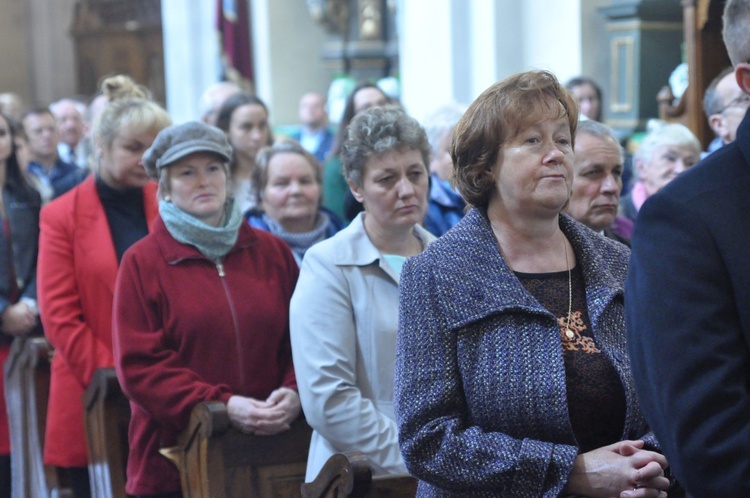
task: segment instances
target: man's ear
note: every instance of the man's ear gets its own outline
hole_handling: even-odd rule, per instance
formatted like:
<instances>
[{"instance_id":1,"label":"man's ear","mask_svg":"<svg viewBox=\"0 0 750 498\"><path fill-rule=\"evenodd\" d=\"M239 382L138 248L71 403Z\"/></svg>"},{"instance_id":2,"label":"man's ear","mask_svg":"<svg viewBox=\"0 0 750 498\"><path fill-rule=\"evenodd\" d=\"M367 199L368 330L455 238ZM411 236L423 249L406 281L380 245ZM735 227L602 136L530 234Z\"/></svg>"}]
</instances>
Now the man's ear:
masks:
<instances>
[{"instance_id":1,"label":"man's ear","mask_svg":"<svg viewBox=\"0 0 750 498\"><path fill-rule=\"evenodd\" d=\"M709 117L708 122L710 127L715 134L723 140L725 139L725 135L727 134L727 131L722 114L714 114Z\"/></svg>"},{"instance_id":2,"label":"man's ear","mask_svg":"<svg viewBox=\"0 0 750 498\"><path fill-rule=\"evenodd\" d=\"M350 180L347 180L347 183L354 197L359 203L363 203L363 198L362 194L361 189L356 183Z\"/></svg>"},{"instance_id":3,"label":"man's ear","mask_svg":"<svg viewBox=\"0 0 750 498\"><path fill-rule=\"evenodd\" d=\"M750 94L750 63L743 62L739 63L735 66L735 74L736 80L739 86L744 93Z\"/></svg>"}]
</instances>

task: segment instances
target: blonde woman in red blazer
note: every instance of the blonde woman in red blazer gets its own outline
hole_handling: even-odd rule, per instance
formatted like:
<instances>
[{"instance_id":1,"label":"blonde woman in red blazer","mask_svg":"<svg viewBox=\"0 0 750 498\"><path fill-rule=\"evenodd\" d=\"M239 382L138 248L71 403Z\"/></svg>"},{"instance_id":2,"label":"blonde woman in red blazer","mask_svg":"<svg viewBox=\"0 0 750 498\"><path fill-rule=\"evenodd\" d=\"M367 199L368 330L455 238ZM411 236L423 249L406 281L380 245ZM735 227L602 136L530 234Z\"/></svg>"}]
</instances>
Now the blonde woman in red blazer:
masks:
<instances>
[{"instance_id":1,"label":"blonde woman in red blazer","mask_svg":"<svg viewBox=\"0 0 750 498\"><path fill-rule=\"evenodd\" d=\"M155 184L149 181L140 159L160 130L169 125L169 117L161 107L145 98L146 94L127 77L117 76L104 80L103 89L110 100L95 125L98 164L95 173L74 189L44 207L41 214L40 252L38 266L38 300L45 334L55 349L45 438L44 459L46 464L69 468L76 497L88 496L87 458L81 398L97 368L114 366L111 333L113 293L120 259L127 248L146 234L158 211Z\"/></svg>"}]
</instances>

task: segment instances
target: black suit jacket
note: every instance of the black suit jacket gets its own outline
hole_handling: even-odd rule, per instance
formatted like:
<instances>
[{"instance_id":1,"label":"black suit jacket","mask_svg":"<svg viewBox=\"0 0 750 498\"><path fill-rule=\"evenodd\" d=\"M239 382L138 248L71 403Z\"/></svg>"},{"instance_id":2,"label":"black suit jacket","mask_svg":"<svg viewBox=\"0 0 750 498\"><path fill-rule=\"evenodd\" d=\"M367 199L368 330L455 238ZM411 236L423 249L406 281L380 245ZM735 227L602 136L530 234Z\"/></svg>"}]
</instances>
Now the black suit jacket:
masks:
<instances>
[{"instance_id":1,"label":"black suit jacket","mask_svg":"<svg viewBox=\"0 0 750 498\"><path fill-rule=\"evenodd\" d=\"M693 497L750 497L750 117L746 116L739 129L736 141L711 155L646 201L639 213L632 242L632 253L626 288L626 323L635 384L644 413L676 475Z\"/></svg>"}]
</instances>

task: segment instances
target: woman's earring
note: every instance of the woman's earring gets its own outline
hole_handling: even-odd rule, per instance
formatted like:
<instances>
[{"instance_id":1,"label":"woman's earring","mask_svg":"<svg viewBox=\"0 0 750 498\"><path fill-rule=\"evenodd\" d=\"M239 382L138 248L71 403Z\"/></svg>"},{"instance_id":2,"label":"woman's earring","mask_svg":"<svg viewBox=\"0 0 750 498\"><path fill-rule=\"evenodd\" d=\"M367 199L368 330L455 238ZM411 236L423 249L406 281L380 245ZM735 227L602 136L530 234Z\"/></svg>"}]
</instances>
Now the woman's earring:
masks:
<instances>
[{"instance_id":1,"label":"woman's earring","mask_svg":"<svg viewBox=\"0 0 750 498\"><path fill-rule=\"evenodd\" d=\"M165 195L164 198L165 202L171 203L172 202L171 197L170 195Z\"/></svg>"}]
</instances>

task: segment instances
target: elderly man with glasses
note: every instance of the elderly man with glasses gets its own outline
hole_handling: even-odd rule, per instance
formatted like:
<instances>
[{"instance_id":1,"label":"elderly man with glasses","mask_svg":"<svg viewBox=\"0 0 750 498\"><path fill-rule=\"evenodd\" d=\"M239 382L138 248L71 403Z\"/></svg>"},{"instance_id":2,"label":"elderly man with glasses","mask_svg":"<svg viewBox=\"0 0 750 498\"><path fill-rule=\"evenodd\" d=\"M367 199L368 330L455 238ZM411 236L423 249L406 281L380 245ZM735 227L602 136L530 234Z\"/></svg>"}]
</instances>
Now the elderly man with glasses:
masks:
<instances>
[{"instance_id":1,"label":"elderly man with glasses","mask_svg":"<svg viewBox=\"0 0 750 498\"><path fill-rule=\"evenodd\" d=\"M717 137L709 145L707 152L708 154L735 140L737 130L750 104L750 96L742 91L737 82L733 67L728 67L714 78L705 92L703 106L710 126Z\"/></svg>"}]
</instances>

